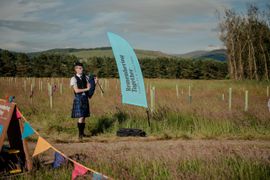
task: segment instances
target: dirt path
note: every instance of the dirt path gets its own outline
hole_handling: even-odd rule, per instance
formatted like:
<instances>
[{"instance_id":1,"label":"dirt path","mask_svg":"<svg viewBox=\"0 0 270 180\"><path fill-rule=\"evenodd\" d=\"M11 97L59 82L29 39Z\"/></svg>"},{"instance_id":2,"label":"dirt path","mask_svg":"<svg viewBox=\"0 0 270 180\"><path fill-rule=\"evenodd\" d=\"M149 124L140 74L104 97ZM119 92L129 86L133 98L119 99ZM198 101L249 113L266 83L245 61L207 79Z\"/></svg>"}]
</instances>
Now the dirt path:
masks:
<instances>
[{"instance_id":1,"label":"dirt path","mask_svg":"<svg viewBox=\"0 0 270 180\"><path fill-rule=\"evenodd\" d=\"M93 140L89 142L79 143L50 143L55 147L67 155L83 154L87 157L92 158L97 160L102 159L110 159L112 160L130 158L139 158L155 160L156 159L162 159L170 161L195 158L204 159L214 159L220 156L228 156L232 155L241 157L243 158L260 160L270 162L270 141L244 140L154 140L135 138L126 138L121 139L117 139L110 141L96 142L98 141ZM30 142L30 149L33 151L35 144Z\"/></svg>"}]
</instances>

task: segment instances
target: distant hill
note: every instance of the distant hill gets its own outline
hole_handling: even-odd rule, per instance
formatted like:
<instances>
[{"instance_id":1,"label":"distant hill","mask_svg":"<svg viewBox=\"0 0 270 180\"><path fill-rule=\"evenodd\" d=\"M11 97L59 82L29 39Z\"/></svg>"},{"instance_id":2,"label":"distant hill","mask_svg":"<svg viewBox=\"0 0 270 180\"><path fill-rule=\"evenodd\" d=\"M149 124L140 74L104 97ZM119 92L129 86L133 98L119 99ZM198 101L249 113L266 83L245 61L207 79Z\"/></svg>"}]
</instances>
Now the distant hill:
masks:
<instances>
[{"instance_id":1,"label":"distant hill","mask_svg":"<svg viewBox=\"0 0 270 180\"><path fill-rule=\"evenodd\" d=\"M176 55L176 56L186 58L204 59L211 59L221 61L226 61L227 59L227 54L225 49L216 49L218 50L206 51L193 51L188 53Z\"/></svg>"},{"instance_id":2,"label":"distant hill","mask_svg":"<svg viewBox=\"0 0 270 180\"><path fill-rule=\"evenodd\" d=\"M185 58L191 58L201 56L201 55L206 53L209 51L198 50L197 51L193 51L183 54L178 54L174 55L177 56Z\"/></svg>"},{"instance_id":3,"label":"distant hill","mask_svg":"<svg viewBox=\"0 0 270 180\"><path fill-rule=\"evenodd\" d=\"M135 49L135 52L138 58L148 58L169 57L178 57L194 59L211 59L219 61L223 61L222 62L227 60L227 56L226 51L225 49L220 49L209 51L204 51L202 50L189 52L184 54L167 54L159 51ZM59 54L74 55L80 58L85 59L96 56L97 57L113 57L113 55L111 47L101 47L97 48L82 48L78 49L74 48L68 48L52 49L44 51L27 53L30 57L36 56L41 54L44 53L55 54ZM18 52L11 52L15 54ZM0 52L4 50L0 49Z\"/></svg>"},{"instance_id":4,"label":"distant hill","mask_svg":"<svg viewBox=\"0 0 270 180\"><path fill-rule=\"evenodd\" d=\"M96 48L78 49L73 48L57 49L52 49L44 51L38 52L28 53L29 56L36 56L42 53L64 54L73 55L77 56L77 57L85 59L87 58L96 56L97 57L113 57L113 55L111 47L99 47L101 48ZM141 50L135 49L135 52L138 58L148 58L167 57L171 57L171 55L158 51L145 50Z\"/></svg>"}]
</instances>

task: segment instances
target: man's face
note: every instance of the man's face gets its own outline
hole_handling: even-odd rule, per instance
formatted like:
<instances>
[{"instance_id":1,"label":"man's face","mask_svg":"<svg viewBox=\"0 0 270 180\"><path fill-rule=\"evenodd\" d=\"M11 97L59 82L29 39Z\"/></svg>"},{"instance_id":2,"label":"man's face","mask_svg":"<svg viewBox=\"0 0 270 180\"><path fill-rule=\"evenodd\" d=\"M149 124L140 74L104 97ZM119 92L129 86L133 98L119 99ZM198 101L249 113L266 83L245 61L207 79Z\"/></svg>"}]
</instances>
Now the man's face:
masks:
<instances>
[{"instance_id":1,"label":"man's face","mask_svg":"<svg viewBox=\"0 0 270 180\"><path fill-rule=\"evenodd\" d=\"M77 74L82 74L83 70L83 67L81 66L75 66L75 70Z\"/></svg>"}]
</instances>

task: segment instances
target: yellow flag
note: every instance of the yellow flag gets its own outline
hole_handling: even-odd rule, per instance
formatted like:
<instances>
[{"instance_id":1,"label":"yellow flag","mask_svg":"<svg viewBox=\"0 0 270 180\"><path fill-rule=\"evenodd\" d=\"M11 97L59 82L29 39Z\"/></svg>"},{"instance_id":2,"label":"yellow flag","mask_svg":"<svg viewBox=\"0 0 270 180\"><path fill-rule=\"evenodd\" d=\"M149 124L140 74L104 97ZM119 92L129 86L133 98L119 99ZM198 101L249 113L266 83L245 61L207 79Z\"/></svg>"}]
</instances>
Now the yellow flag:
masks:
<instances>
[{"instance_id":1,"label":"yellow flag","mask_svg":"<svg viewBox=\"0 0 270 180\"><path fill-rule=\"evenodd\" d=\"M33 157L49 149L51 146L46 140L39 136L36 147L35 148L33 155Z\"/></svg>"}]
</instances>

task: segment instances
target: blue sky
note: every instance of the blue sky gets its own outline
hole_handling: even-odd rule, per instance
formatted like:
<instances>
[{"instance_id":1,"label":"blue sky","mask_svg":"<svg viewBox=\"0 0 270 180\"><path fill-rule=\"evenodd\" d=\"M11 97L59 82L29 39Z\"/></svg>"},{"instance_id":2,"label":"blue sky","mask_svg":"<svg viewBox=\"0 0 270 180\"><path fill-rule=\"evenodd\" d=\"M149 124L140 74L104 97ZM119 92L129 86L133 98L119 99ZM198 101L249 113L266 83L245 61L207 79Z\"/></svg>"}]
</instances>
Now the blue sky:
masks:
<instances>
[{"instance_id":1,"label":"blue sky","mask_svg":"<svg viewBox=\"0 0 270 180\"><path fill-rule=\"evenodd\" d=\"M155 50L167 53L183 53L195 50L208 50L223 47L222 42L219 41L217 28L218 20L215 14L216 10L221 11L225 8L233 8L240 11L245 9L247 3L254 2L261 7L267 4L268 0L58 0L0 0L0 48L16 51L27 52L40 51L55 48L89 48L109 46L109 42L106 36L106 32L110 31L118 34L128 40L133 47L139 49Z\"/></svg>"}]
</instances>

